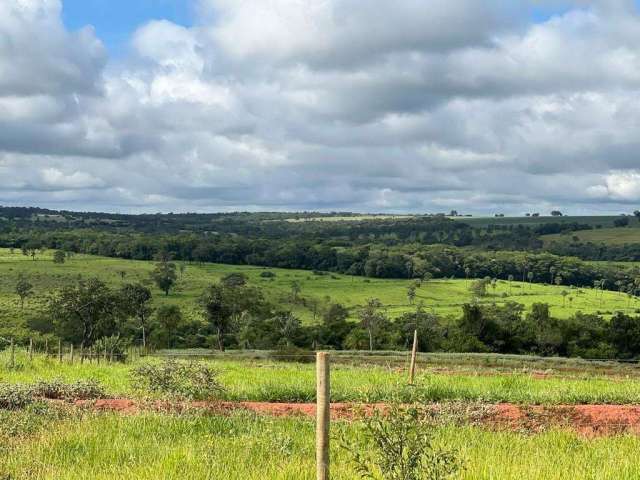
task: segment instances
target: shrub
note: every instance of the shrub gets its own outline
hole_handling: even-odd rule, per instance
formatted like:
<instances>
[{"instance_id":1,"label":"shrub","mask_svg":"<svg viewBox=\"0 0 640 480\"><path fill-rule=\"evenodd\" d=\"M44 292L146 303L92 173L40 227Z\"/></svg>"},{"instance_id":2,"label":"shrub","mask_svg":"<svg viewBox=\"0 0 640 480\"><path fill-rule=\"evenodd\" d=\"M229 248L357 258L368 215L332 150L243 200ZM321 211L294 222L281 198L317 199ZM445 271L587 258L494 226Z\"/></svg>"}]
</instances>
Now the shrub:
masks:
<instances>
[{"instance_id":1,"label":"shrub","mask_svg":"<svg viewBox=\"0 0 640 480\"><path fill-rule=\"evenodd\" d=\"M154 394L164 395L178 399L191 400L209 400L218 398L224 390L217 378L217 372L208 365L201 362L184 362L171 359L158 363L152 363L139 366L132 371L132 379L135 387L140 390L144 390Z\"/></svg>"},{"instance_id":2,"label":"shrub","mask_svg":"<svg viewBox=\"0 0 640 480\"><path fill-rule=\"evenodd\" d=\"M0 384L0 409L5 410L14 410L23 408L34 402L32 389L28 386L20 384Z\"/></svg>"},{"instance_id":3,"label":"shrub","mask_svg":"<svg viewBox=\"0 0 640 480\"><path fill-rule=\"evenodd\" d=\"M269 271L264 271L260 273L260 277L265 278L272 278L276 277L276 273Z\"/></svg>"},{"instance_id":4,"label":"shrub","mask_svg":"<svg viewBox=\"0 0 640 480\"><path fill-rule=\"evenodd\" d=\"M32 392L34 396L48 399L69 400L85 400L103 398L107 395L101 384L95 380L80 380L73 383L64 383L61 379L56 379L51 381L41 381L35 384L32 388Z\"/></svg>"},{"instance_id":5,"label":"shrub","mask_svg":"<svg viewBox=\"0 0 640 480\"><path fill-rule=\"evenodd\" d=\"M372 480L442 480L450 477L459 471L461 463L454 452L445 450L434 445L433 436L434 423L430 420L430 414L423 409L392 404L387 412L376 410L369 416L364 417L362 434L354 441L343 438L341 444L350 454L360 478Z\"/></svg>"}]
</instances>

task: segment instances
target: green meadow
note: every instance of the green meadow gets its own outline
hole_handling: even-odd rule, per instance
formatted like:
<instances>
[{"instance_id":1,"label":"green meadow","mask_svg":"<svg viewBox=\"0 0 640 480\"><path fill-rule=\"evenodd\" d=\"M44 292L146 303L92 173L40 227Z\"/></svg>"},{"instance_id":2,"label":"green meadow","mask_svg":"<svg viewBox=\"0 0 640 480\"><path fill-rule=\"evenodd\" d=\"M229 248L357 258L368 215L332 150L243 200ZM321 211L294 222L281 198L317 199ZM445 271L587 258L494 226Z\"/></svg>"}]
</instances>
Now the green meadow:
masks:
<instances>
[{"instance_id":1,"label":"green meadow","mask_svg":"<svg viewBox=\"0 0 640 480\"><path fill-rule=\"evenodd\" d=\"M310 480L315 478L314 422L298 418L277 419L247 414L220 416L191 413L179 415L145 414L124 417L116 414L86 414L82 416L25 412L0 415L3 425L0 429L0 477L18 480L110 480L116 478L135 480L205 480L214 479L237 480ZM455 451L464 468L452 478L459 480L631 480L640 477L640 437L627 435L587 440L573 433L556 430L534 435L506 432L492 432L476 427L457 427L445 425L433 429L434 446ZM340 447L340 441L357 441L363 432L359 422L334 422L332 427L331 462L332 479L345 480L359 478L346 449Z\"/></svg>"},{"instance_id":2,"label":"green meadow","mask_svg":"<svg viewBox=\"0 0 640 480\"><path fill-rule=\"evenodd\" d=\"M320 275L308 271L214 264L187 264L170 296L166 296L153 285L155 305L170 303L178 304L187 318L200 318L195 302L206 286L233 272L243 272L252 284L259 286L269 300L285 309L290 309L305 322L319 321L322 306L332 302L342 303L350 309L352 318L356 319L358 308L369 298L379 298L384 305L387 313L392 318L414 309L419 302L428 310L443 316L459 316L462 305L474 299L468 288L472 280L458 280L440 279L422 283L413 304L407 299L407 289L414 281L406 280L372 279L327 273ZM39 254L34 261L17 250L12 253L7 249L0 249L0 336L16 334L24 325L26 321L45 309L47 295L56 289L81 277L98 277L115 287L125 282L147 282L154 263L76 254L61 265L53 264L51 251ZM528 308L534 303L542 302L550 305L552 315L565 319L579 311L590 313L599 312L607 316L617 311L633 313L640 309L640 299L631 299L622 293L564 286L551 286L518 282L498 281L495 288L489 287L487 296L478 301L487 304L503 304L509 301L521 303ZM25 274L34 286L36 294L26 302L24 310L20 309L18 297L14 292L16 282L20 274ZM295 280L301 287L300 299L293 301L291 287ZM267 270L276 274L274 278L264 278L260 275Z\"/></svg>"},{"instance_id":3,"label":"green meadow","mask_svg":"<svg viewBox=\"0 0 640 480\"><path fill-rule=\"evenodd\" d=\"M600 229L571 232L567 234L555 234L545 235L540 238L548 245L553 242L573 242L575 237L581 242L589 242L599 244L615 245L636 244L640 243L640 224L634 219L632 222L632 226L623 228L604 228Z\"/></svg>"}]
</instances>

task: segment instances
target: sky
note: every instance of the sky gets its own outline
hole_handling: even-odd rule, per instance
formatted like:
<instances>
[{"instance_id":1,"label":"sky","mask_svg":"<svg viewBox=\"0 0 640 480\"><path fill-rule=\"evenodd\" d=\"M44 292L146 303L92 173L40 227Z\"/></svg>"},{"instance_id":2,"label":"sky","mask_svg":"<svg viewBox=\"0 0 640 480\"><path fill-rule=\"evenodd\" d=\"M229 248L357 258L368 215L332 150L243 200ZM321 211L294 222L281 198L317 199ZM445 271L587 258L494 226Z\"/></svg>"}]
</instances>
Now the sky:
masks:
<instances>
[{"instance_id":1,"label":"sky","mask_svg":"<svg viewBox=\"0 0 640 480\"><path fill-rule=\"evenodd\" d=\"M556 209L573 214L627 213L640 207L640 13L634 0L367 0L14 0L0 1L0 205L26 205L75 210L142 212L306 210L413 213L456 211L475 214L546 212Z\"/></svg>"}]
</instances>

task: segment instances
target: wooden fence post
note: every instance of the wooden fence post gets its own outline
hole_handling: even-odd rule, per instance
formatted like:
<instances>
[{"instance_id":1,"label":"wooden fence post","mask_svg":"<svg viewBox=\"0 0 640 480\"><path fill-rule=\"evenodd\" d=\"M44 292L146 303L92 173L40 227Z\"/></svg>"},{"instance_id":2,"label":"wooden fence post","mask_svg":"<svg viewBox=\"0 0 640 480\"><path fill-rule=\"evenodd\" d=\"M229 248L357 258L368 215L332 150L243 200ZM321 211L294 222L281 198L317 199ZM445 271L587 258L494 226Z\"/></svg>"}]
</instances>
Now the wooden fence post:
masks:
<instances>
[{"instance_id":1,"label":"wooden fence post","mask_svg":"<svg viewBox=\"0 0 640 480\"><path fill-rule=\"evenodd\" d=\"M31 362L33 359L33 340L31 337L29 340L29 348L28 352L29 356L29 361Z\"/></svg>"},{"instance_id":2,"label":"wooden fence post","mask_svg":"<svg viewBox=\"0 0 640 480\"><path fill-rule=\"evenodd\" d=\"M330 463L329 452L330 412L330 376L329 355L325 352L317 352L316 357L317 389L316 395L317 399L316 412L316 450L317 480L329 480L330 476L329 461Z\"/></svg>"},{"instance_id":3,"label":"wooden fence post","mask_svg":"<svg viewBox=\"0 0 640 480\"><path fill-rule=\"evenodd\" d=\"M62 346L62 342L63 341L59 340L58 345L58 359L59 363L62 363L63 357Z\"/></svg>"},{"instance_id":4,"label":"wooden fence post","mask_svg":"<svg viewBox=\"0 0 640 480\"><path fill-rule=\"evenodd\" d=\"M73 343L71 343L70 348L70 363L73 364L74 360L74 347Z\"/></svg>"},{"instance_id":5,"label":"wooden fence post","mask_svg":"<svg viewBox=\"0 0 640 480\"><path fill-rule=\"evenodd\" d=\"M416 358L418 342L418 333L417 328L414 332L413 345L412 349L410 366L409 373L409 384L412 385L414 384L415 369L416 363Z\"/></svg>"},{"instance_id":6,"label":"wooden fence post","mask_svg":"<svg viewBox=\"0 0 640 480\"><path fill-rule=\"evenodd\" d=\"M49 356L48 345L48 339L45 339L45 356L47 357Z\"/></svg>"},{"instance_id":7,"label":"wooden fence post","mask_svg":"<svg viewBox=\"0 0 640 480\"><path fill-rule=\"evenodd\" d=\"M10 364L11 368L14 368L15 366L15 345L13 337L10 342Z\"/></svg>"}]
</instances>

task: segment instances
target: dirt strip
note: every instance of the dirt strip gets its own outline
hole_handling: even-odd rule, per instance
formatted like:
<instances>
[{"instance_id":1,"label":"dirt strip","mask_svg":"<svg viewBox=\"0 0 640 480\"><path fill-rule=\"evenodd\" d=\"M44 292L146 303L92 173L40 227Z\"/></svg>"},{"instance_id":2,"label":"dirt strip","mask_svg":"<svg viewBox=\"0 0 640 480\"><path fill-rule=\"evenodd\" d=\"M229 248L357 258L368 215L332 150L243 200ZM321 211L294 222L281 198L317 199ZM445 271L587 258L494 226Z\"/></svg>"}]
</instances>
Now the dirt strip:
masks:
<instances>
[{"instance_id":1,"label":"dirt strip","mask_svg":"<svg viewBox=\"0 0 640 480\"><path fill-rule=\"evenodd\" d=\"M440 419L462 425L477 425L497 430L519 431L525 433L538 433L554 428L569 429L587 437L593 437L626 433L631 434L640 434L640 406L630 405L568 405L550 406L503 404L456 403L425 404L424 409L436 419ZM128 399L101 399L103 400L76 401L75 406L100 411L111 411L126 414L135 414L145 411L160 411L178 413L193 409L209 411L218 414L225 414L242 410L259 414L280 417L315 417L315 404L309 403L226 402L198 402L184 403L156 401L152 402L144 402ZM384 410L387 406L380 404L332 403L331 408L331 415L334 420L352 420L377 410Z\"/></svg>"}]
</instances>

